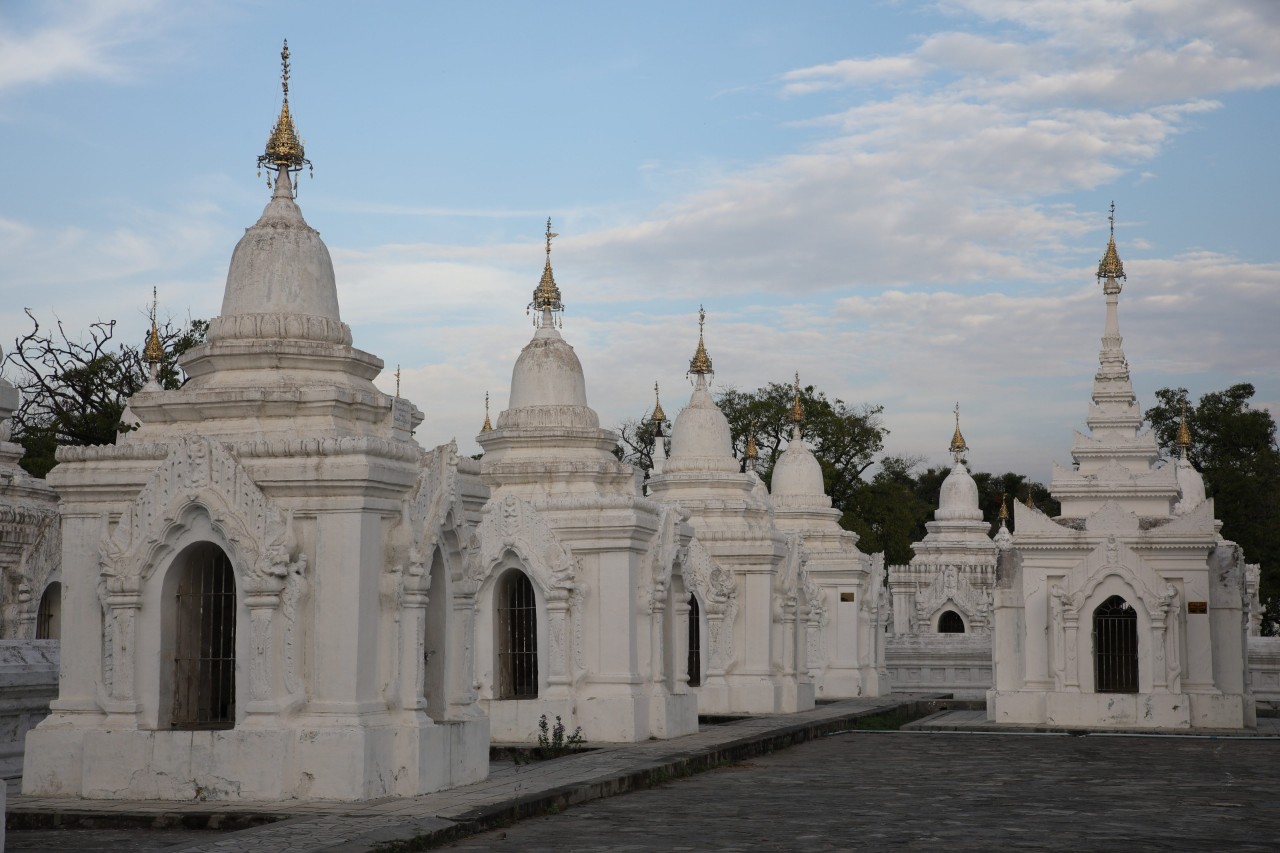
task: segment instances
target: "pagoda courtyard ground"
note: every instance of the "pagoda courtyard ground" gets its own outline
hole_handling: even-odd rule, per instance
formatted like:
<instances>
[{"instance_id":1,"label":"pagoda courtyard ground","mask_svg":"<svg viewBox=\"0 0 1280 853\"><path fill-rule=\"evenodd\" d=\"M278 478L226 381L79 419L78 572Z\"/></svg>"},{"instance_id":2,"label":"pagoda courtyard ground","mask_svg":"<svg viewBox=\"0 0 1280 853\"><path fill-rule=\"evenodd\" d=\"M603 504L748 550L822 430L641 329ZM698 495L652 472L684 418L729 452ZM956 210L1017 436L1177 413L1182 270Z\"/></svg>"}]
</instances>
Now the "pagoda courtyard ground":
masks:
<instances>
[{"instance_id":1,"label":"pagoda courtyard ground","mask_svg":"<svg viewBox=\"0 0 1280 853\"><path fill-rule=\"evenodd\" d=\"M567 758L525 765L495 762L493 777L477 786L406 800L346 806L295 804L286 809L257 808L256 814L282 818L273 823L230 831L173 827L158 831L153 820L134 826L20 829L59 813L75 824L87 815L69 803L20 797L12 801L8 850L352 851L422 849L396 844L414 839L458 851L839 850L1280 850L1280 719L1262 719L1257 737L963 731L964 710L936 718L952 730L849 731L861 718L894 705L883 699L839 702L802 714L753 719L711 726L687 738L602 749ZM256 810L230 804L171 805L119 803L97 807L101 818L174 815L248 820ZM678 774L712 764L716 766L685 778Z\"/></svg>"}]
</instances>

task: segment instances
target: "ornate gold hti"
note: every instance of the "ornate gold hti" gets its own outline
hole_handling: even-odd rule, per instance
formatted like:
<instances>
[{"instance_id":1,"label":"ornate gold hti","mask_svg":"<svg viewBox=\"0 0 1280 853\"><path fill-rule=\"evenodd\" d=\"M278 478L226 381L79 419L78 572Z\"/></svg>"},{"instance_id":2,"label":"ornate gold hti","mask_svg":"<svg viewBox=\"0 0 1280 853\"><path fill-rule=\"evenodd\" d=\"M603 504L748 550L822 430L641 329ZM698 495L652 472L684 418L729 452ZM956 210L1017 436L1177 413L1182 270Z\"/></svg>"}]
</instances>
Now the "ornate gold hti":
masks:
<instances>
[{"instance_id":1,"label":"ornate gold hti","mask_svg":"<svg viewBox=\"0 0 1280 853\"><path fill-rule=\"evenodd\" d=\"M655 401L655 406L652 415L652 420L660 425L666 421L666 416L660 401L659 390L659 384L655 381L654 385Z\"/></svg>"},{"instance_id":2,"label":"ornate gold hti","mask_svg":"<svg viewBox=\"0 0 1280 853\"><path fill-rule=\"evenodd\" d=\"M1180 450L1181 456L1185 458L1192 443L1192 438L1188 421L1188 410L1189 406L1186 397L1183 397L1181 403L1181 414L1176 443Z\"/></svg>"},{"instance_id":3,"label":"ornate gold hti","mask_svg":"<svg viewBox=\"0 0 1280 853\"><path fill-rule=\"evenodd\" d=\"M311 162L305 157L304 144L297 131L290 112L289 101L290 52L285 39L281 53L283 101L281 109L274 126L268 138L264 153L258 157L259 176L264 166L268 171L275 170L279 174L299 172L305 166L314 171ZM271 186L270 176L267 185Z\"/></svg>"},{"instance_id":4,"label":"ornate gold hti","mask_svg":"<svg viewBox=\"0 0 1280 853\"><path fill-rule=\"evenodd\" d=\"M796 371L795 378L793 403L791 408L790 417L791 421L797 425L801 424L805 419L805 413L800 396L800 385L798 373Z\"/></svg>"},{"instance_id":5,"label":"ornate gold hti","mask_svg":"<svg viewBox=\"0 0 1280 853\"><path fill-rule=\"evenodd\" d=\"M1115 214L1115 203L1111 201L1109 221L1110 225L1110 236L1108 245L1105 253L1099 264L1096 276L1099 279L1107 279L1110 283L1107 287L1114 287L1118 293L1120 286L1117 280L1126 278L1122 262L1117 252L1114 236Z\"/></svg>"},{"instance_id":6,"label":"ornate gold hti","mask_svg":"<svg viewBox=\"0 0 1280 853\"><path fill-rule=\"evenodd\" d=\"M160 364L164 357L164 348L158 331L157 318L157 291L153 286L153 302L150 314L150 328L143 354L143 361L152 366Z\"/></svg>"},{"instance_id":7,"label":"ornate gold hti","mask_svg":"<svg viewBox=\"0 0 1280 853\"><path fill-rule=\"evenodd\" d=\"M546 257L543 274L539 283L533 292L532 300L528 308L549 319L551 312L562 312L564 308L561 298L561 293L555 281L550 259L552 240L560 235L552 231L552 220L548 217L546 227L545 245ZM535 324L545 317L535 317Z\"/></svg>"},{"instance_id":8,"label":"ornate gold hti","mask_svg":"<svg viewBox=\"0 0 1280 853\"><path fill-rule=\"evenodd\" d=\"M957 402L954 409L955 417L955 427L949 448L949 450L957 462L963 461L963 457L968 449L967 444L960 430L959 413L959 403Z\"/></svg>"},{"instance_id":9,"label":"ornate gold hti","mask_svg":"<svg viewBox=\"0 0 1280 853\"><path fill-rule=\"evenodd\" d=\"M699 337L696 350L689 367L688 374L705 376L714 373L711 359L707 352L704 341L704 329L706 314L705 309L700 305L699 314Z\"/></svg>"}]
</instances>

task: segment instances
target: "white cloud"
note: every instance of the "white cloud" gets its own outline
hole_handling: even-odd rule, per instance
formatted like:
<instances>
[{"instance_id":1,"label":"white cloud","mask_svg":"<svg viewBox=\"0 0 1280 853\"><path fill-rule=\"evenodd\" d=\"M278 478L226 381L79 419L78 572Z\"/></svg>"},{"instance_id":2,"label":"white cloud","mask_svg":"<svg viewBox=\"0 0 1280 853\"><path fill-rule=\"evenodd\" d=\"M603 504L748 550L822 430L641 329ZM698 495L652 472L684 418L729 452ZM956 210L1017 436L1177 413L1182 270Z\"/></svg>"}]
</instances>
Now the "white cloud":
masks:
<instances>
[{"instance_id":1,"label":"white cloud","mask_svg":"<svg viewBox=\"0 0 1280 853\"><path fill-rule=\"evenodd\" d=\"M829 88L871 85L924 76L929 68L913 56L891 56L866 59L849 59L795 70L785 73L782 78L785 82L785 91L791 94L807 94Z\"/></svg>"},{"instance_id":2,"label":"white cloud","mask_svg":"<svg viewBox=\"0 0 1280 853\"><path fill-rule=\"evenodd\" d=\"M0 93L25 86L44 85L67 79L98 78L117 81L130 78L139 62L137 46L153 42L172 21L176 13L190 15L194 10L185 2L181 10L160 0L65 0L40 4L41 18L36 25L24 30L0 17Z\"/></svg>"}]
</instances>

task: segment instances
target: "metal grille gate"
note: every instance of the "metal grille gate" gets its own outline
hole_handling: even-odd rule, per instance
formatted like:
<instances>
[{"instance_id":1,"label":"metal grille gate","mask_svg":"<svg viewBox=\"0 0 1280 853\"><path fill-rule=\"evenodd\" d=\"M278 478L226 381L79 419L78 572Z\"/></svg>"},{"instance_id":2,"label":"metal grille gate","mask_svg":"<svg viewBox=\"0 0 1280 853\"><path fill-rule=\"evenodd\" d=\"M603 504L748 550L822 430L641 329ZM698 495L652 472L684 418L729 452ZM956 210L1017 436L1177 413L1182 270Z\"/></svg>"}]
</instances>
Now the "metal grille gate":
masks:
<instances>
[{"instance_id":1,"label":"metal grille gate","mask_svg":"<svg viewBox=\"0 0 1280 853\"><path fill-rule=\"evenodd\" d=\"M214 544L202 544L189 552L177 592L173 712L172 727L184 729L226 729L235 726L235 661L236 601L235 584L231 564L223 551Z\"/></svg>"},{"instance_id":2,"label":"metal grille gate","mask_svg":"<svg viewBox=\"0 0 1280 853\"><path fill-rule=\"evenodd\" d=\"M1095 662L1095 692L1120 693L1138 693L1138 652L1136 611L1121 596L1111 596L1095 610L1093 620L1093 638Z\"/></svg>"},{"instance_id":3,"label":"metal grille gate","mask_svg":"<svg viewBox=\"0 0 1280 853\"><path fill-rule=\"evenodd\" d=\"M701 660L700 639L700 611L695 597L691 595L689 601L688 628L688 676L687 683L691 686L700 686L700 664Z\"/></svg>"},{"instance_id":4,"label":"metal grille gate","mask_svg":"<svg viewBox=\"0 0 1280 853\"><path fill-rule=\"evenodd\" d=\"M531 580L522 572L513 570L503 579L499 592L498 620L499 624L499 670L498 699L519 699L538 698L537 607Z\"/></svg>"},{"instance_id":5,"label":"metal grille gate","mask_svg":"<svg viewBox=\"0 0 1280 853\"><path fill-rule=\"evenodd\" d=\"M38 609L36 624L36 639L60 639L60 625L61 591L59 582L53 582L48 585L41 598Z\"/></svg>"}]
</instances>

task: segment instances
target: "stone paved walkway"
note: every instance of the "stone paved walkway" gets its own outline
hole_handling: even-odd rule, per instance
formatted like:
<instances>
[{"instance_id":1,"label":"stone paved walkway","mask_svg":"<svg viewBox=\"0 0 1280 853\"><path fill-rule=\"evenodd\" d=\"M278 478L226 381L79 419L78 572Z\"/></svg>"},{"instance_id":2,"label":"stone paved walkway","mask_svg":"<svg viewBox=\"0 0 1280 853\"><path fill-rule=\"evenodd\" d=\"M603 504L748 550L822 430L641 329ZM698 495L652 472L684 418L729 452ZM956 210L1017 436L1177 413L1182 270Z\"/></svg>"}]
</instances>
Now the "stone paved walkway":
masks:
<instances>
[{"instance_id":1,"label":"stone paved walkway","mask_svg":"<svg viewBox=\"0 0 1280 853\"><path fill-rule=\"evenodd\" d=\"M554 816L537 817L449 845L447 850L534 853L541 851L730 851L939 850L1132 851L1136 850L1273 851L1280 849L1280 740L900 732L867 732L836 735L623 797L587 804Z\"/></svg>"},{"instance_id":2,"label":"stone paved walkway","mask_svg":"<svg viewBox=\"0 0 1280 853\"><path fill-rule=\"evenodd\" d=\"M10 814L39 816L58 815L73 821L152 819L174 823L203 816L231 819L266 815L281 818L277 823L231 832L206 832L199 840L186 839L179 845L118 847L71 846L78 840L93 845L92 830L10 830L10 850L165 850L198 853L301 851L348 853L373 850L376 844L428 835L441 841L527 816L620 793L842 729L858 717L891 709L905 701L903 696L839 701L797 714L752 718L705 728L699 733L676 739L605 747L577 756L529 765L496 765L486 781L434 794L351 804L315 801L280 803L175 803L148 801L88 801L15 796L9 803ZM146 830L137 829L133 845L147 845ZM59 847L22 846L57 843Z\"/></svg>"}]
</instances>

